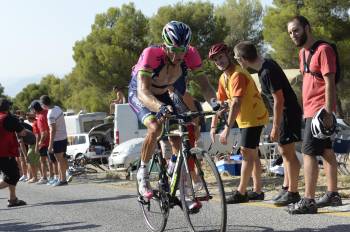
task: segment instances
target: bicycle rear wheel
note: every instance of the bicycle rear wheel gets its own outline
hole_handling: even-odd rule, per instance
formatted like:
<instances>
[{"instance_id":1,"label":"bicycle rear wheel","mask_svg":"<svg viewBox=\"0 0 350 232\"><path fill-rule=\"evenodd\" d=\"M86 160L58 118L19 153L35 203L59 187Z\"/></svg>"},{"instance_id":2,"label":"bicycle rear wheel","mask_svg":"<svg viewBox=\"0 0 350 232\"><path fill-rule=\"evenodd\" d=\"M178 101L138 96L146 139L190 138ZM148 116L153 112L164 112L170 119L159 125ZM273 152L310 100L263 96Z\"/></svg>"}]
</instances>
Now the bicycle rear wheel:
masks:
<instances>
[{"instance_id":1,"label":"bicycle rear wheel","mask_svg":"<svg viewBox=\"0 0 350 232\"><path fill-rule=\"evenodd\" d=\"M138 201L143 213L144 218L149 228L150 229L155 232L163 232L166 226L169 213L169 200L167 192L163 188L162 184L164 179L162 178L168 178L163 176L166 172L162 172L162 168L159 163L160 161L159 154L155 154L152 160L149 168L150 184L153 190L153 197L149 201L141 196L138 190L138 182L136 179L136 184L138 197ZM139 162L138 169L140 165Z\"/></svg>"},{"instance_id":2,"label":"bicycle rear wheel","mask_svg":"<svg viewBox=\"0 0 350 232\"><path fill-rule=\"evenodd\" d=\"M210 156L206 152L201 155L202 159L197 159L195 154L191 155L195 161L194 167L190 174L186 172L185 164L183 162L180 183L180 195L184 214L189 226L192 231L217 231L222 232L226 231L227 221L227 211L225 199L225 194L220 175L215 165ZM200 204L201 208L199 210L194 210L188 209L193 202L193 200Z\"/></svg>"}]
</instances>

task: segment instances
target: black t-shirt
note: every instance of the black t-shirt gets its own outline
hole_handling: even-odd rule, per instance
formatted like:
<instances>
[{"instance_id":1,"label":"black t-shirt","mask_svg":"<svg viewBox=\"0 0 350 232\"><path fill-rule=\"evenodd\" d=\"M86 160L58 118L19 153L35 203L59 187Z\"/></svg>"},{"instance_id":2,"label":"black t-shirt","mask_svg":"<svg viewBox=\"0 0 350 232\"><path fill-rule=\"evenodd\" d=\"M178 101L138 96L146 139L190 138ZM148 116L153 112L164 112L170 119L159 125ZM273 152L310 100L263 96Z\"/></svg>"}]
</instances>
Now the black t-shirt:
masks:
<instances>
[{"instance_id":1,"label":"black t-shirt","mask_svg":"<svg viewBox=\"0 0 350 232\"><path fill-rule=\"evenodd\" d=\"M4 121L4 125L3 125L6 130L10 132L21 132L24 128L21 124L18 118L15 116L11 114L8 114Z\"/></svg>"},{"instance_id":2,"label":"black t-shirt","mask_svg":"<svg viewBox=\"0 0 350 232\"><path fill-rule=\"evenodd\" d=\"M279 90L283 90L284 102L284 110L287 110L287 112L295 112L293 113L301 112L301 108L297 100L296 95L291 86L285 74L281 68L274 60L270 59L265 59L261 69L259 70L258 74L261 85L262 94L266 96L271 107L273 108L274 102L272 94Z\"/></svg>"}]
</instances>

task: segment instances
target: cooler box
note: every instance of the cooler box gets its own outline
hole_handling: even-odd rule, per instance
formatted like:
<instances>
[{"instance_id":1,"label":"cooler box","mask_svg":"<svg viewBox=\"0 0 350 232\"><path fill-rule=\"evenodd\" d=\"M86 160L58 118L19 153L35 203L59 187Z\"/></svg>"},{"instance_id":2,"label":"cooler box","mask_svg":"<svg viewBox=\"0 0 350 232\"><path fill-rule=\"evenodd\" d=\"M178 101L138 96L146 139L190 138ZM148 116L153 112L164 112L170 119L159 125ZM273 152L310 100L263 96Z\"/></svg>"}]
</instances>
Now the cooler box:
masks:
<instances>
[{"instance_id":1,"label":"cooler box","mask_svg":"<svg viewBox=\"0 0 350 232\"><path fill-rule=\"evenodd\" d=\"M216 165L219 172L221 173L225 171L227 171L230 175L235 176L240 176L242 161L242 156L240 155L232 155L231 157L230 155L230 160L221 160L216 162Z\"/></svg>"}]
</instances>

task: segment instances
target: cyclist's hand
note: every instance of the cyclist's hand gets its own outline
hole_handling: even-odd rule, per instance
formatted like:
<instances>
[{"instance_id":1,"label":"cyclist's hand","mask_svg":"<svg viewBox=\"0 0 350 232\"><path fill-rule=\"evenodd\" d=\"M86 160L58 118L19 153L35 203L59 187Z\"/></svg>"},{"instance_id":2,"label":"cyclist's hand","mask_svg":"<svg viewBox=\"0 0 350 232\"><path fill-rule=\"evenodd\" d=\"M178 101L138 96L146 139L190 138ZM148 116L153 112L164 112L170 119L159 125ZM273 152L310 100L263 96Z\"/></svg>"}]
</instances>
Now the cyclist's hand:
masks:
<instances>
[{"instance_id":1,"label":"cyclist's hand","mask_svg":"<svg viewBox=\"0 0 350 232\"><path fill-rule=\"evenodd\" d=\"M220 106L220 104L218 103L216 98L211 98L209 104L210 102L211 108L212 106L213 111L215 111L219 110Z\"/></svg>"},{"instance_id":2,"label":"cyclist's hand","mask_svg":"<svg viewBox=\"0 0 350 232\"><path fill-rule=\"evenodd\" d=\"M173 111L172 106L168 105L162 104L160 108L159 109L159 110L156 115L156 117L158 120L163 118L164 117L170 116Z\"/></svg>"},{"instance_id":3,"label":"cyclist's hand","mask_svg":"<svg viewBox=\"0 0 350 232\"><path fill-rule=\"evenodd\" d=\"M215 142L216 128L211 128L210 132L210 136L212 143L216 143Z\"/></svg>"}]
</instances>

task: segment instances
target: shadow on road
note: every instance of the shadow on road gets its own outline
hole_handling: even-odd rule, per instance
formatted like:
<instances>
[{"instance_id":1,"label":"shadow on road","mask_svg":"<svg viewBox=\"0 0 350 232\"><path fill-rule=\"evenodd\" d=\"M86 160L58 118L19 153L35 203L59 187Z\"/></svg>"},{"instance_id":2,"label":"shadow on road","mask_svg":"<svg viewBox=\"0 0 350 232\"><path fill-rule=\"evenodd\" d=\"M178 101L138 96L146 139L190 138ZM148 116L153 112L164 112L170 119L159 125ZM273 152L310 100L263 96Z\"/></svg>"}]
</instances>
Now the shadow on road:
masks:
<instances>
[{"instance_id":1,"label":"shadow on road","mask_svg":"<svg viewBox=\"0 0 350 232\"><path fill-rule=\"evenodd\" d=\"M34 204L30 204L23 206L19 207L9 208L0 209L0 211L5 210L13 210L23 208L36 207L40 206L55 205L64 205L81 204L86 203L93 202L110 201L127 199L134 198L137 196L135 195L119 195L121 196L113 197L101 198L81 199L76 200L56 201L46 202Z\"/></svg>"},{"instance_id":2,"label":"shadow on road","mask_svg":"<svg viewBox=\"0 0 350 232\"><path fill-rule=\"evenodd\" d=\"M235 225L228 225L227 230L227 232L255 232L253 231L260 232L346 232L350 231L350 224L344 224L340 225L335 225L329 226L325 228L300 228L293 230L275 230L271 228L267 227L252 226L244 225L237 226Z\"/></svg>"},{"instance_id":3,"label":"shadow on road","mask_svg":"<svg viewBox=\"0 0 350 232\"><path fill-rule=\"evenodd\" d=\"M28 232L35 231L48 231L52 232L59 231L64 231L85 230L90 230L95 228L100 227L100 225L90 224L83 224L83 222L75 222L65 223L51 224L48 222L36 223L32 224L24 222L11 220L1 220L0 229L0 231L30 231ZM49 227L57 227L55 228L49 229L51 228Z\"/></svg>"}]
</instances>

